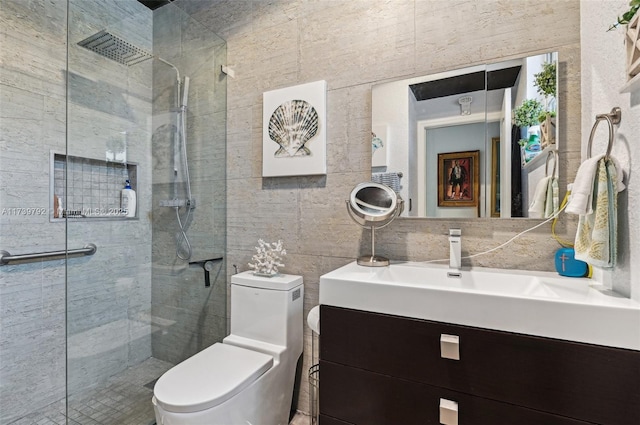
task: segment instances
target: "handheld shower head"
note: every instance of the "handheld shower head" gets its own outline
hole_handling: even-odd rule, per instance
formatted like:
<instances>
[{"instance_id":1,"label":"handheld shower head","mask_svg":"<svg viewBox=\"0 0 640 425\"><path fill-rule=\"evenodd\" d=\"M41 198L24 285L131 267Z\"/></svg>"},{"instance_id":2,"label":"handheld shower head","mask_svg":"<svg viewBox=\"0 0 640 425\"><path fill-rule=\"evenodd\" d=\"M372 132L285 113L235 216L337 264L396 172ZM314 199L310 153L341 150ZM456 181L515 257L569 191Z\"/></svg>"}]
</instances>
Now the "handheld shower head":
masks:
<instances>
[{"instance_id":1,"label":"handheld shower head","mask_svg":"<svg viewBox=\"0 0 640 425\"><path fill-rule=\"evenodd\" d=\"M185 108L186 109L188 103L189 87L189 77L184 76L184 80L182 90L182 99L181 108Z\"/></svg>"}]
</instances>

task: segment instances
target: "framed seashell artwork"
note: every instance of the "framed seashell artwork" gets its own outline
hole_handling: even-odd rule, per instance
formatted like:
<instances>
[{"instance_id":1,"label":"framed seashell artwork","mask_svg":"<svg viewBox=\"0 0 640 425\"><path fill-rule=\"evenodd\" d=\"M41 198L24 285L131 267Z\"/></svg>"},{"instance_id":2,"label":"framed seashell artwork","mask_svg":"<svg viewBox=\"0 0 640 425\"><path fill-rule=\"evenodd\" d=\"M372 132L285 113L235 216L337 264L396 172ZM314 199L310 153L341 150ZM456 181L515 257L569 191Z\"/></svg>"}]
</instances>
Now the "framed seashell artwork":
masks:
<instances>
[{"instance_id":1,"label":"framed seashell artwork","mask_svg":"<svg viewBox=\"0 0 640 425\"><path fill-rule=\"evenodd\" d=\"M266 92L263 95L263 177L295 176L302 175L326 175L326 81L322 80L314 82Z\"/></svg>"}]
</instances>

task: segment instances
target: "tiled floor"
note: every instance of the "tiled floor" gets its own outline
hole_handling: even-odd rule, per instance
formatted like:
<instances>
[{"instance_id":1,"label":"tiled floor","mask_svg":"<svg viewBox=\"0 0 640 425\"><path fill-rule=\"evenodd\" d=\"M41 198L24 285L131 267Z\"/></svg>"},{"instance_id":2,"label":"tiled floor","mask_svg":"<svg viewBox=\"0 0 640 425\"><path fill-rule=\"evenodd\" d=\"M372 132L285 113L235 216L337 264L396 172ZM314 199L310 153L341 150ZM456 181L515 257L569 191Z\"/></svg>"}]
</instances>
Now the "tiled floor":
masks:
<instances>
[{"instance_id":1,"label":"tiled floor","mask_svg":"<svg viewBox=\"0 0 640 425\"><path fill-rule=\"evenodd\" d=\"M105 385L97 389L80 393L69 398L69 425L150 425L155 423L153 408L151 403L152 387L144 387L148 383L156 379L174 365L154 358L149 358L144 362L121 373L109 379ZM65 401L61 400L18 420L9 425L65 425Z\"/></svg>"},{"instance_id":2,"label":"tiled floor","mask_svg":"<svg viewBox=\"0 0 640 425\"><path fill-rule=\"evenodd\" d=\"M69 404L69 425L155 425L154 411L151 402L153 385L146 385L155 380L174 365L154 358L149 358L141 364L131 368L109 379L103 387L70 397ZM61 400L38 411L11 423L10 425L65 425L65 401ZM310 425L310 417L302 413L297 413L289 425Z\"/></svg>"}]
</instances>

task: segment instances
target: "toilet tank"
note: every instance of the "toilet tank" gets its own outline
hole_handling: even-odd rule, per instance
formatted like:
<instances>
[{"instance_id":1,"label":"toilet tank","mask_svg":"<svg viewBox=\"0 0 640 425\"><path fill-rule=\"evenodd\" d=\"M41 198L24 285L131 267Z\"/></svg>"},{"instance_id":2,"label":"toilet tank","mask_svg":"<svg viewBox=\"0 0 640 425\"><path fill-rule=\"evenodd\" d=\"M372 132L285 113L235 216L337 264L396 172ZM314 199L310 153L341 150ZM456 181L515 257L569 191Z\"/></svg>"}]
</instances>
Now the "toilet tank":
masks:
<instances>
[{"instance_id":1,"label":"toilet tank","mask_svg":"<svg viewBox=\"0 0 640 425\"><path fill-rule=\"evenodd\" d=\"M301 276L283 274L272 277L255 276L251 270L231 276L231 334L251 339L278 345L297 350L302 350L303 338L303 303L304 295L303 280Z\"/></svg>"}]
</instances>

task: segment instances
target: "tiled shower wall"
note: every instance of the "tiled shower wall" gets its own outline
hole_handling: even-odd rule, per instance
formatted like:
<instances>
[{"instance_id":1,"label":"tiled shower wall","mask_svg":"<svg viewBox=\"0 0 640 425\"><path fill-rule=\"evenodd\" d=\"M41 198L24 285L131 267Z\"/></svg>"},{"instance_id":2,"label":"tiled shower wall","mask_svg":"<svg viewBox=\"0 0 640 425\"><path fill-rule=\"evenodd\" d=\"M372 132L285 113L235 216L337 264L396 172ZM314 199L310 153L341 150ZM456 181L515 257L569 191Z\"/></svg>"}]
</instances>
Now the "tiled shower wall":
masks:
<instances>
[{"instance_id":1,"label":"tiled shower wall","mask_svg":"<svg viewBox=\"0 0 640 425\"><path fill-rule=\"evenodd\" d=\"M78 47L75 43L90 34L108 27L144 47L151 47L151 12L134 0L107 2L96 0L71 0L70 8L69 118L68 122L69 154L103 161L113 139L128 133L128 157L139 164L139 220L69 223L68 242L71 249L94 243L99 247L95 256L70 259L68 263L68 319L69 392L73 393L98 384L108 376L150 356L151 224L149 216L151 196L150 127L151 101L150 64L127 68ZM0 79L0 208L41 208L48 212L42 215L0 215L0 248L15 254L65 249L65 222L49 222L50 151L65 152L65 126L67 2L63 0L0 0L0 36L2 41ZM47 261L0 267L0 424L4 423L65 397L65 266L63 261Z\"/></svg>"},{"instance_id":2,"label":"tiled shower wall","mask_svg":"<svg viewBox=\"0 0 640 425\"><path fill-rule=\"evenodd\" d=\"M259 237L272 241L282 239L288 253L285 261L287 273L303 275L305 284L305 312L318 303L318 276L354 260L369 243L369 235L349 219L344 203L355 184L370 179L371 86L378 83L547 51L560 51L560 83L566 87L559 95L564 113L560 118L562 143L566 143L568 152L561 160L564 179L576 172L580 149L580 5L578 0L511 1L371 0L270 1L246 0L178 0L174 2L228 42L228 63L237 74L228 84L228 227L228 271L234 263L244 271ZM261 178L262 92L323 79L327 81L327 175L289 178ZM522 219L480 219L472 221L452 221L425 219L400 219L377 234L377 252L397 260L424 260L448 257L446 233L449 226L462 227L464 254L478 252L504 241L538 221ZM473 260L475 265L544 270L553 269L553 253L558 247L547 226L528 234L508 248ZM306 379L302 384L299 409L308 409ZM305 371L310 359L309 331L305 329ZM572 234L576 223L562 221L560 233Z\"/></svg>"}]
</instances>

